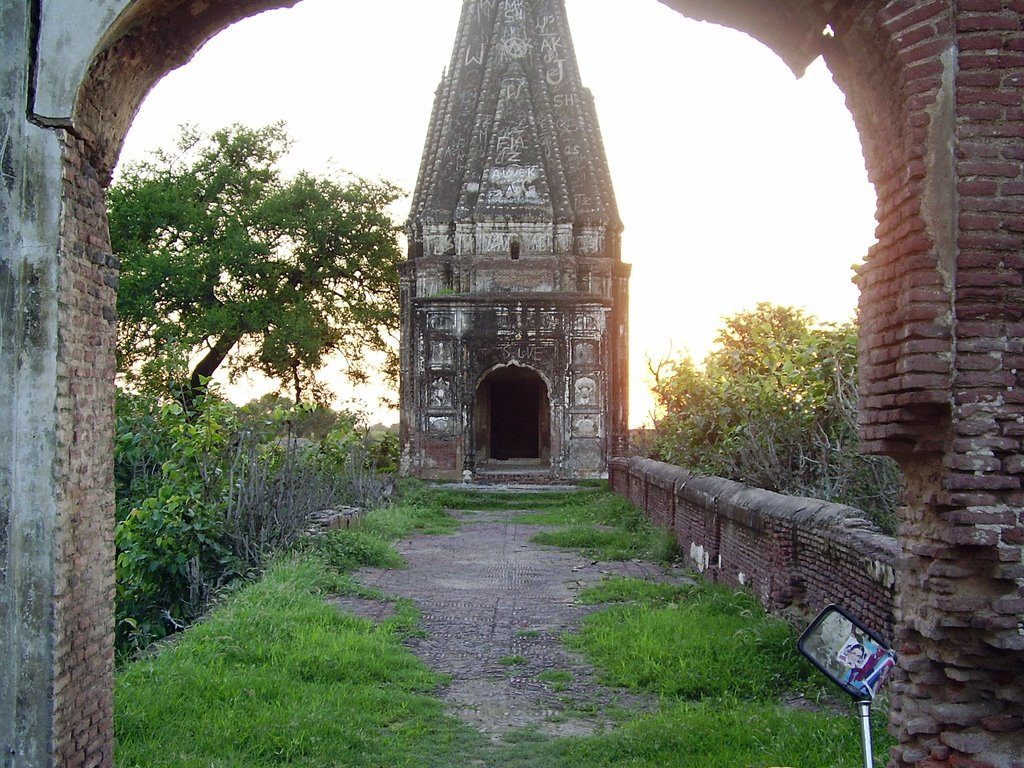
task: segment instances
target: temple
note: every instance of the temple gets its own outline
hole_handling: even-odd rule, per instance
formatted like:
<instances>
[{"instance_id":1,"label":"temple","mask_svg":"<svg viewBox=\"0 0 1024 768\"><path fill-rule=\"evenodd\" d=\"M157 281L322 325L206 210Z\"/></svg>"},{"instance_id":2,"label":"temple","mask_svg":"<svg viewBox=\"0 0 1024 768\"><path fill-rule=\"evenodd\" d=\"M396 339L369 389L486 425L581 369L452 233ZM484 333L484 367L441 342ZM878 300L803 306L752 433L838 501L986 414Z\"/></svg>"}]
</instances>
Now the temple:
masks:
<instances>
[{"instance_id":1,"label":"temple","mask_svg":"<svg viewBox=\"0 0 1024 768\"><path fill-rule=\"evenodd\" d=\"M408 226L409 256L401 275L402 342L401 372L402 472L434 479L572 480L604 476L610 455L623 455L628 443L628 284L631 267L621 261L621 225L591 93L581 85L563 0L465 0L451 64L437 90Z\"/></svg>"}]
</instances>

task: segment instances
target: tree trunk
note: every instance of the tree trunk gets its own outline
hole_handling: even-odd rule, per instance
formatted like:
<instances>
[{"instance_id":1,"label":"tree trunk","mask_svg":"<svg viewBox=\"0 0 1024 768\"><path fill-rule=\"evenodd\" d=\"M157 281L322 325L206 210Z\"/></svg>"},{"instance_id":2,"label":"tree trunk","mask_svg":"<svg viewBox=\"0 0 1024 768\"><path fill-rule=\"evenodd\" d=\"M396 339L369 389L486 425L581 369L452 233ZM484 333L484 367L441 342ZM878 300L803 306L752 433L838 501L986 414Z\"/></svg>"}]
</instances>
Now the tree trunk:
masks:
<instances>
[{"instance_id":1,"label":"tree trunk","mask_svg":"<svg viewBox=\"0 0 1024 768\"><path fill-rule=\"evenodd\" d=\"M293 361L292 366L293 379L295 403L297 405L301 404L302 388L299 370L299 361Z\"/></svg>"},{"instance_id":2,"label":"tree trunk","mask_svg":"<svg viewBox=\"0 0 1024 768\"><path fill-rule=\"evenodd\" d=\"M190 380L189 386L184 394L184 404L189 411L196 399L205 388L208 381L223 362L242 336L238 334L226 334L218 339L213 346L194 368Z\"/></svg>"}]
</instances>

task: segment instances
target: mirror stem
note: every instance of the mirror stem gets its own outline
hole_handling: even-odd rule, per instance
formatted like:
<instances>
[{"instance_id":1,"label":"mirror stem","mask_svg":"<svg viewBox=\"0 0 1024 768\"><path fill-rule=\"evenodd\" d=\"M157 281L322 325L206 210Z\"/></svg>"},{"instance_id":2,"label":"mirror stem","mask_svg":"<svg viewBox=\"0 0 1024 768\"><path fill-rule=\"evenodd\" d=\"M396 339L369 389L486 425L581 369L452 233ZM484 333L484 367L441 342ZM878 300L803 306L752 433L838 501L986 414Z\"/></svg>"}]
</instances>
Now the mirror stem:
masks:
<instances>
[{"instance_id":1,"label":"mirror stem","mask_svg":"<svg viewBox=\"0 0 1024 768\"><path fill-rule=\"evenodd\" d=\"M863 768L874 768L870 718L871 706L871 700L863 700L857 702L858 711L861 723L862 741L864 757Z\"/></svg>"}]
</instances>

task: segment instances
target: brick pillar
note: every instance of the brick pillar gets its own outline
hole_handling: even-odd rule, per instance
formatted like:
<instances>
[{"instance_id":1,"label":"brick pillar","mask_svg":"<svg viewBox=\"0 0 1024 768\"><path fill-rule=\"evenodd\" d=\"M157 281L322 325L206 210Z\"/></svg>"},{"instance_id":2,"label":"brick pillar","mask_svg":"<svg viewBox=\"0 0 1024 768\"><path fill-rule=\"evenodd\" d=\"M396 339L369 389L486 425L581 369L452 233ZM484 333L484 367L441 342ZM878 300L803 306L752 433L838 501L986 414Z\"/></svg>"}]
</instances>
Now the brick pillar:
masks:
<instances>
[{"instance_id":1,"label":"brick pillar","mask_svg":"<svg viewBox=\"0 0 1024 768\"><path fill-rule=\"evenodd\" d=\"M65 135L59 290L59 321L57 379L57 434L61 459L57 472L58 497L55 557L54 618L54 749L56 765L62 768L108 768L113 765L114 581L114 513L113 462L116 293L118 262L110 252L104 193L96 174L85 158L83 142Z\"/></svg>"}]
</instances>

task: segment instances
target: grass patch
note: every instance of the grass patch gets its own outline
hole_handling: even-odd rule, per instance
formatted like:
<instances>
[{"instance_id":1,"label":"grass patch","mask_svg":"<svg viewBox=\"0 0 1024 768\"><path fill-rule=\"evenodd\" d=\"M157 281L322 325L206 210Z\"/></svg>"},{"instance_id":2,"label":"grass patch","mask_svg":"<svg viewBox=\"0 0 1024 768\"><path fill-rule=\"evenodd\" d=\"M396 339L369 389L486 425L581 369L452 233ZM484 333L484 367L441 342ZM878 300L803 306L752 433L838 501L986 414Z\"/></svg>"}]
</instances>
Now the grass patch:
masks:
<instances>
[{"instance_id":1,"label":"grass patch","mask_svg":"<svg viewBox=\"0 0 1024 768\"><path fill-rule=\"evenodd\" d=\"M624 577L614 576L602 580L596 584L583 590L577 598L577 602L586 605L594 605L606 603L635 602L643 601L654 604L674 602L684 599L694 591L695 587L688 585L677 585Z\"/></svg>"},{"instance_id":2,"label":"grass patch","mask_svg":"<svg viewBox=\"0 0 1024 768\"><path fill-rule=\"evenodd\" d=\"M430 695L440 680L401 645L412 616L401 606L397 617L379 625L341 612L323 603L323 595L339 586L325 559L309 554L270 566L261 582L246 586L157 657L128 665L118 676L116 691L116 764L122 768L243 768L279 766L404 766L460 764L464 751L478 748L479 737L445 714L440 703Z\"/></svg>"},{"instance_id":3,"label":"grass patch","mask_svg":"<svg viewBox=\"0 0 1024 768\"><path fill-rule=\"evenodd\" d=\"M586 618L579 634L568 637L569 644L587 655L602 671L603 680L612 684L666 696L693 700L714 697L773 700L787 691L809 686L815 672L795 649L795 633L787 623L767 616L751 596L706 583L675 593L676 601L665 602L670 592L640 580L616 579L590 589L584 598L607 594L618 597L648 595L637 604L619 605Z\"/></svg>"},{"instance_id":4,"label":"grass patch","mask_svg":"<svg viewBox=\"0 0 1024 768\"><path fill-rule=\"evenodd\" d=\"M358 529L330 531L314 540L313 547L333 570L343 574L361 567L400 568L404 566L404 561L391 544L381 536L359 527Z\"/></svg>"},{"instance_id":5,"label":"grass patch","mask_svg":"<svg viewBox=\"0 0 1024 768\"><path fill-rule=\"evenodd\" d=\"M552 669L541 672L538 676L538 680L548 685L554 692L561 692L567 690L568 686L575 677L571 671L563 669Z\"/></svg>"},{"instance_id":6,"label":"grass patch","mask_svg":"<svg viewBox=\"0 0 1024 768\"><path fill-rule=\"evenodd\" d=\"M434 501L446 509L476 511L506 511L529 510L533 513L546 510L557 510L569 504L583 504L585 499L593 499L602 494L600 488L591 488L579 490L523 492L507 491L488 491L447 488L443 486L423 489Z\"/></svg>"},{"instance_id":7,"label":"grass patch","mask_svg":"<svg viewBox=\"0 0 1024 768\"><path fill-rule=\"evenodd\" d=\"M603 488L582 488L574 492L548 492L540 504L523 504L522 496L518 509L529 509L515 519L517 523L558 526L573 525L602 525L634 530L649 525L642 512L630 504L626 499Z\"/></svg>"},{"instance_id":8,"label":"grass patch","mask_svg":"<svg viewBox=\"0 0 1024 768\"><path fill-rule=\"evenodd\" d=\"M564 498L560 505L518 516L515 521L526 524L564 526L558 530L542 532L532 538L534 543L577 549L590 558L612 561L617 560L642 559L665 563L674 561L678 556L673 536L653 526L642 512L620 496L598 489L592 489Z\"/></svg>"},{"instance_id":9,"label":"grass patch","mask_svg":"<svg viewBox=\"0 0 1024 768\"><path fill-rule=\"evenodd\" d=\"M402 493L400 502L395 505L374 510L367 514L360 524L360 528L388 540L402 539L414 532L433 534L449 534L458 530L460 524L445 511L446 507L441 501L441 491L434 491L421 483L405 482L401 485Z\"/></svg>"},{"instance_id":10,"label":"grass patch","mask_svg":"<svg viewBox=\"0 0 1024 768\"><path fill-rule=\"evenodd\" d=\"M616 768L620 766L635 768L767 768L774 766L853 768L860 766L858 726L854 718L838 718L810 712L792 712L756 703L735 703L727 707L715 702L668 704L661 713L629 722L611 732L584 738L571 738L547 741L522 739L501 749L500 756L487 761L486 765L500 765L506 768ZM884 765L884 753L879 751L879 758Z\"/></svg>"},{"instance_id":11,"label":"grass patch","mask_svg":"<svg viewBox=\"0 0 1024 768\"><path fill-rule=\"evenodd\" d=\"M537 534L530 540L534 543L565 548L578 549L589 557L595 559L613 561L627 560L641 557L648 552L648 543L644 537L637 536L631 532L620 530L606 530L585 526L574 526L567 528Z\"/></svg>"},{"instance_id":12,"label":"grass patch","mask_svg":"<svg viewBox=\"0 0 1024 768\"><path fill-rule=\"evenodd\" d=\"M527 660L522 655L512 655L500 658L498 663L504 666L511 667L524 665Z\"/></svg>"}]
</instances>

